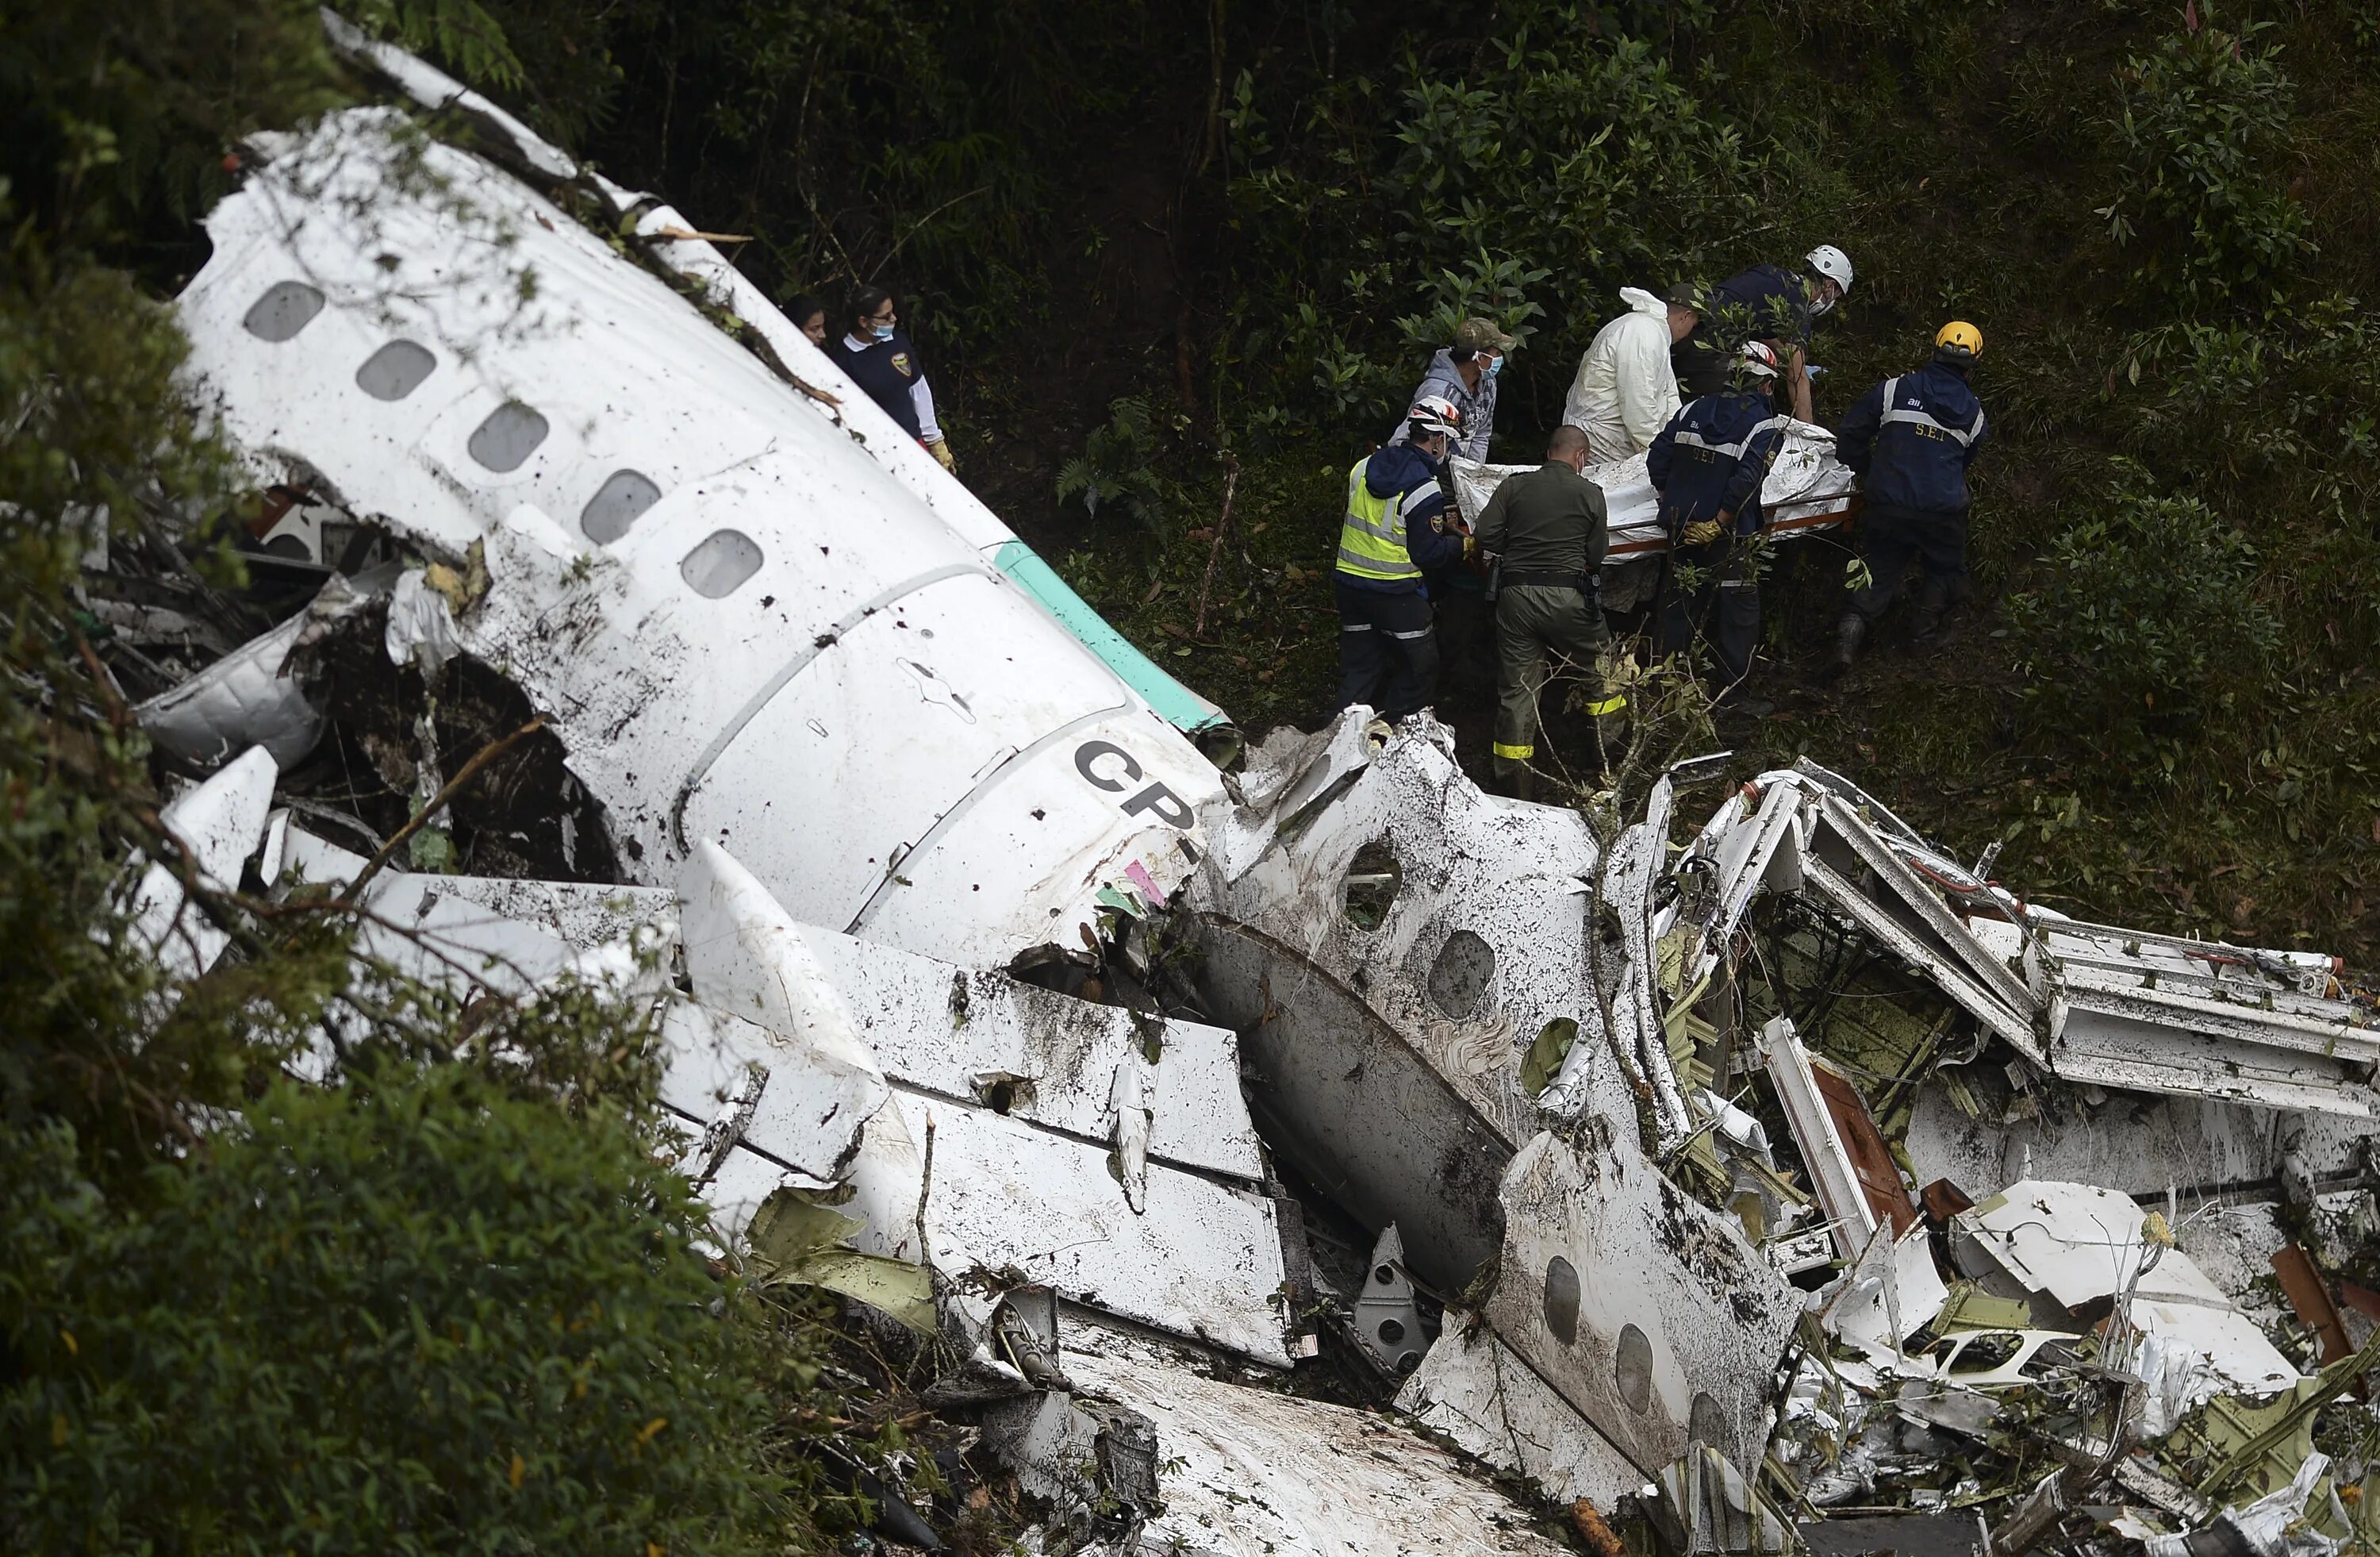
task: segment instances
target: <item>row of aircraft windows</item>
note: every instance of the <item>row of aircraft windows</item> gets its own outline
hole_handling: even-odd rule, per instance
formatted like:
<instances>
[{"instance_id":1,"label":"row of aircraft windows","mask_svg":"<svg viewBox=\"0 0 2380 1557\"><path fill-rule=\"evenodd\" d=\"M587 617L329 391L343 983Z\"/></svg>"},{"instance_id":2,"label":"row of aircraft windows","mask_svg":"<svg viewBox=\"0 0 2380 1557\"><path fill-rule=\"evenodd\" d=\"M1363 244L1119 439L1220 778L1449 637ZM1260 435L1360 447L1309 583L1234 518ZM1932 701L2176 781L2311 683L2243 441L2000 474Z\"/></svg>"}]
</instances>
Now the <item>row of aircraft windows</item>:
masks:
<instances>
[{"instance_id":1,"label":"row of aircraft windows","mask_svg":"<svg viewBox=\"0 0 2380 1557\"><path fill-rule=\"evenodd\" d=\"M551 426L542 413L516 400L498 406L469 435L466 449L474 461L498 475L517 469L546 439ZM764 559L759 545L740 531L722 529L709 535L682 560L680 573L688 586L707 598L721 599L734 592L757 573ZM613 472L581 510L582 533L600 545L625 537L637 517L661 499L659 485L638 471L625 468ZM407 398L427 380L438 366L434 353L416 343L399 338L380 347L356 371L356 384L372 398L393 403ZM271 286L247 311L243 326L259 339L276 344L294 339L322 311L325 299L319 288L286 279Z\"/></svg>"}]
</instances>

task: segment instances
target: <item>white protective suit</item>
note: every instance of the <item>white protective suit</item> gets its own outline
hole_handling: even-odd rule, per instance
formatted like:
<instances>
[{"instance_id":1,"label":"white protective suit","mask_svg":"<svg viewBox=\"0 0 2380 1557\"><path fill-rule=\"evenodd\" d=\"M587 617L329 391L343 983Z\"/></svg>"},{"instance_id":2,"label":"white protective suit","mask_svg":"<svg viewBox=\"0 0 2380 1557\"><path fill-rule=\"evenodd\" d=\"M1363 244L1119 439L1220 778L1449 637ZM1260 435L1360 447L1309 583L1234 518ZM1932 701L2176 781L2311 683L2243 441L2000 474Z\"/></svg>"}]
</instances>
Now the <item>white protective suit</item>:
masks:
<instances>
[{"instance_id":1,"label":"white protective suit","mask_svg":"<svg viewBox=\"0 0 2380 1557\"><path fill-rule=\"evenodd\" d=\"M1668 305L1661 298L1638 287L1623 287L1619 295L1631 310L1602 327L1586 351L1566 399L1563 421L1588 432L1591 460L1599 463L1620 460L1645 450L1680 408L1682 402L1670 355L1671 347Z\"/></svg>"}]
</instances>

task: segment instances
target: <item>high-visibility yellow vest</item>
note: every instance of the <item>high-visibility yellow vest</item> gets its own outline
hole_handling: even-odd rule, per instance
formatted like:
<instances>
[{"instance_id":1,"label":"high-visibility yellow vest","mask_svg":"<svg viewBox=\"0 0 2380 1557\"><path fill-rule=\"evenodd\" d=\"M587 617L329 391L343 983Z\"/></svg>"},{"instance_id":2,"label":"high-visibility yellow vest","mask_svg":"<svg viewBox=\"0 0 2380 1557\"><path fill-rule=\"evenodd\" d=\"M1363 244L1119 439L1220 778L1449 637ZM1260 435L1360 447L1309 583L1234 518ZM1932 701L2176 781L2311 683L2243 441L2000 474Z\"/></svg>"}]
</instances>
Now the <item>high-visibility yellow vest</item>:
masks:
<instances>
[{"instance_id":1,"label":"high-visibility yellow vest","mask_svg":"<svg viewBox=\"0 0 2380 1557\"><path fill-rule=\"evenodd\" d=\"M1422 571L1413 564L1406 545L1405 493L1384 498L1372 494L1366 483L1369 456L1351 468L1346 513L1343 521L1337 565L1338 571L1358 578L1384 581L1419 580Z\"/></svg>"}]
</instances>

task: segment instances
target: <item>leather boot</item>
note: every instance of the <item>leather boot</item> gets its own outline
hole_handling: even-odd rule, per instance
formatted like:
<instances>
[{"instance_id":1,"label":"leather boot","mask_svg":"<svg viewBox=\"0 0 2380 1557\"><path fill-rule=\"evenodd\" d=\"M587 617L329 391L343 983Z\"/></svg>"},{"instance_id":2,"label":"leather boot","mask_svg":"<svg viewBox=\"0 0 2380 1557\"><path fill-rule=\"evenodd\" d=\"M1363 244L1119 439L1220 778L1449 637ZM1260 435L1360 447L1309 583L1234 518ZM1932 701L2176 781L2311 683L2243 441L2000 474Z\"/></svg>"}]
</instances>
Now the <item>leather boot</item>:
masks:
<instances>
[{"instance_id":1,"label":"leather boot","mask_svg":"<svg viewBox=\"0 0 2380 1557\"><path fill-rule=\"evenodd\" d=\"M1840 675L1849 670L1856 661L1860 650L1868 636L1870 625L1864 615L1856 611L1845 612L1838 623L1836 649L1833 664L1835 674Z\"/></svg>"},{"instance_id":2,"label":"leather boot","mask_svg":"<svg viewBox=\"0 0 2380 1557\"><path fill-rule=\"evenodd\" d=\"M1949 602L1949 591L1930 579L1918 599L1912 620L1912 639L1916 644L1929 646L1939 640Z\"/></svg>"},{"instance_id":3,"label":"leather boot","mask_svg":"<svg viewBox=\"0 0 2380 1557\"><path fill-rule=\"evenodd\" d=\"M1524 765L1517 768L1508 776L1507 785L1512 797L1524 802L1534 800L1534 772L1532 769Z\"/></svg>"}]
</instances>

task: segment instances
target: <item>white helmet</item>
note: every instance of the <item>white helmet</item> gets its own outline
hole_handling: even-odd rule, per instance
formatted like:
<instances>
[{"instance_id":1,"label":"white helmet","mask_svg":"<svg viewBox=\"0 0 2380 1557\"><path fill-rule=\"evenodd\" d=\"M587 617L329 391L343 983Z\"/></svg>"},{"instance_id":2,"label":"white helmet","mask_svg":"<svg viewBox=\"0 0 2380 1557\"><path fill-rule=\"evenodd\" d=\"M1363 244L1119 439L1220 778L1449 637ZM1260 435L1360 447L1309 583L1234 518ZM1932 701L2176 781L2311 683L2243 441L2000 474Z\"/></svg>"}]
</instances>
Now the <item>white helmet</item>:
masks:
<instances>
[{"instance_id":1,"label":"white helmet","mask_svg":"<svg viewBox=\"0 0 2380 1557\"><path fill-rule=\"evenodd\" d=\"M1416 438L1441 433L1459 439L1462 434L1463 412L1450 400L1440 395L1424 395L1411 407L1406 419L1413 436Z\"/></svg>"},{"instance_id":2,"label":"white helmet","mask_svg":"<svg viewBox=\"0 0 2380 1557\"><path fill-rule=\"evenodd\" d=\"M1852 288L1853 270L1848 256L1840 249L1832 245L1820 245L1806 254L1805 263L1818 274L1835 282L1846 296Z\"/></svg>"},{"instance_id":3,"label":"white helmet","mask_svg":"<svg viewBox=\"0 0 2380 1557\"><path fill-rule=\"evenodd\" d=\"M1775 352L1764 340L1746 341L1740 348L1735 365L1737 371L1754 378L1774 379L1778 376L1779 369Z\"/></svg>"}]
</instances>

